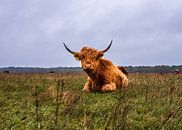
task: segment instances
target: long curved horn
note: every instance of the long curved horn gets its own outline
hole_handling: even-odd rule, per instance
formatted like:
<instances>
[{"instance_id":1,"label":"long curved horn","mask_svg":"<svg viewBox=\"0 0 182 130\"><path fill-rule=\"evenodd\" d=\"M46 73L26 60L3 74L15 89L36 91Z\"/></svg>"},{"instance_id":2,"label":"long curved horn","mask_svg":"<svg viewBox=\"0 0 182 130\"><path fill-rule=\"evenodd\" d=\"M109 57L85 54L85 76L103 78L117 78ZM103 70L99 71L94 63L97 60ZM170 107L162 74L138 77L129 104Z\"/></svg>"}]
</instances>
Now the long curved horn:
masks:
<instances>
[{"instance_id":1,"label":"long curved horn","mask_svg":"<svg viewBox=\"0 0 182 130\"><path fill-rule=\"evenodd\" d=\"M112 39L109 45L106 49L101 51L103 53L107 52L110 48L112 44L113 40Z\"/></svg>"},{"instance_id":2,"label":"long curved horn","mask_svg":"<svg viewBox=\"0 0 182 130\"><path fill-rule=\"evenodd\" d=\"M63 44L67 51L71 53L72 54L76 54L77 52L72 51L68 48L64 42L63 43Z\"/></svg>"}]
</instances>

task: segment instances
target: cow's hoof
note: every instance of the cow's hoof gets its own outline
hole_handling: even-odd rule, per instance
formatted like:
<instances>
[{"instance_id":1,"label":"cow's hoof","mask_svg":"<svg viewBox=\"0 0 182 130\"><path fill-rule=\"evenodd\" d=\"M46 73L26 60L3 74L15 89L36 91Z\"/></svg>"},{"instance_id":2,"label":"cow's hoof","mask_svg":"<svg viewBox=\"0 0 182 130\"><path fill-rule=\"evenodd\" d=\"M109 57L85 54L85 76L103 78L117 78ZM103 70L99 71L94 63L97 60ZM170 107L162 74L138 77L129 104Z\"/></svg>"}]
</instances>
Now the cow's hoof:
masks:
<instances>
[{"instance_id":1,"label":"cow's hoof","mask_svg":"<svg viewBox=\"0 0 182 130\"><path fill-rule=\"evenodd\" d=\"M86 93L90 92L89 89L83 89L83 92L87 92Z\"/></svg>"}]
</instances>

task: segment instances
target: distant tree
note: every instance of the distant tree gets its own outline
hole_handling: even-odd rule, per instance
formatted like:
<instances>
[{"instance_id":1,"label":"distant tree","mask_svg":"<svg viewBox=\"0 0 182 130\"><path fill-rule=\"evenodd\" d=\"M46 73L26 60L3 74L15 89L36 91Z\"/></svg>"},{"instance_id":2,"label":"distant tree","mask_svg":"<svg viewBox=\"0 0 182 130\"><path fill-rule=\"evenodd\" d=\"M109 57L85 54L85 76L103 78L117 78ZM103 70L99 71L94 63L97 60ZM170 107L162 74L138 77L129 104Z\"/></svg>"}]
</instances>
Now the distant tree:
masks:
<instances>
[{"instance_id":1,"label":"distant tree","mask_svg":"<svg viewBox=\"0 0 182 130\"><path fill-rule=\"evenodd\" d=\"M49 73L54 73L54 71L49 71Z\"/></svg>"},{"instance_id":2,"label":"distant tree","mask_svg":"<svg viewBox=\"0 0 182 130\"><path fill-rule=\"evenodd\" d=\"M11 72L8 70L4 70L4 74L7 74Z\"/></svg>"},{"instance_id":3,"label":"distant tree","mask_svg":"<svg viewBox=\"0 0 182 130\"><path fill-rule=\"evenodd\" d=\"M180 70L178 69L177 69L173 72L176 74L180 74Z\"/></svg>"}]
</instances>

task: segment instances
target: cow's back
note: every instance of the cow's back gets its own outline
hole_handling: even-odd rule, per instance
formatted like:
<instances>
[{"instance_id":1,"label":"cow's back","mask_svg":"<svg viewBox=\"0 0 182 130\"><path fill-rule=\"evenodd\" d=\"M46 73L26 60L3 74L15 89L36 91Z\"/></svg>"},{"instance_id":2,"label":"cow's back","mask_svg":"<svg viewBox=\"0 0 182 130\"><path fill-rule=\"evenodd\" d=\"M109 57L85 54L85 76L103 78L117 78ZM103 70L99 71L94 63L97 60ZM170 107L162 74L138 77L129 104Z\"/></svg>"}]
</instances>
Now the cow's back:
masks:
<instances>
[{"instance_id":1,"label":"cow's back","mask_svg":"<svg viewBox=\"0 0 182 130\"><path fill-rule=\"evenodd\" d=\"M106 81L104 82L109 83L113 83L118 87L126 87L128 84L128 80L125 74L121 71L120 70L120 69L110 61L102 58L101 60L100 58L100 65L98 69L99 73L99 75L102 75ZM98 81L96 82L99 82L99 78Z\"/></svg>"}]
</instances>

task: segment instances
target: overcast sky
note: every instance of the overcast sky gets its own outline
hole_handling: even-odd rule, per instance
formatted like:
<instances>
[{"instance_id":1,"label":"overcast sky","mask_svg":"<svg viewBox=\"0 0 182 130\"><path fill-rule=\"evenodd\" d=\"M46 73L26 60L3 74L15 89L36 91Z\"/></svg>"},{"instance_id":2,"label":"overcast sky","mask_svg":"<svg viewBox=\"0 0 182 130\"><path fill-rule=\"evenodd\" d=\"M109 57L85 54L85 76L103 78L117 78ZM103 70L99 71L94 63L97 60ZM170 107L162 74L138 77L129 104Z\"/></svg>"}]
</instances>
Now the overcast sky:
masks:
<instances>
[{"instance_id":1,"label":"overcast sky","mask_svg":"<svg viewBox=\"0 0 182 130\"><path fill-rule=\"evenodd\" d=\"M62 43L65 42L69 48L75 51L79 51L84 46L88 46L102 50L106 48L113 38L113 45L104 57L110 60L115 64L120 65L182 65L182 0L101 0L0 0L0 67L16 66L25 67L47 67L70 66L80 66L80 63L74 59L72 55L66 51Z\"/></svg>"}]
</instances>

